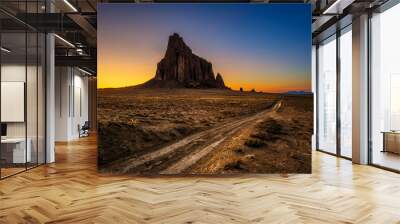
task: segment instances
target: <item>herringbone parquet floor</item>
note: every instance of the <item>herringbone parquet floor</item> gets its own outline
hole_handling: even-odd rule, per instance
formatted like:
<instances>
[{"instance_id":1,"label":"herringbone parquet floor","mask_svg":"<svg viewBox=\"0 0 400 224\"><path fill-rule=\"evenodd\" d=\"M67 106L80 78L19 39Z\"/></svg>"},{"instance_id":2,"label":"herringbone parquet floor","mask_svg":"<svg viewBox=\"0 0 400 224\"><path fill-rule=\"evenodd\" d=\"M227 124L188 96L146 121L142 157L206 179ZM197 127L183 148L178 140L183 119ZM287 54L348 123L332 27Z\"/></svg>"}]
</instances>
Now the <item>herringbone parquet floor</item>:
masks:
<instances>
[{"instance_id":1,"label":"herringbone parquet floor","mask_svg":"<svg viewBox=\"0 0 400 224\"><path fill-rule=\"evenodd\" d=\"M0 223L153 223L287 223L400 223L400 175L367 166L352 165L350 161L336 158L332 156L317 152L313 154L313 175L260 175L231 177L227 178L196 177L176 178L137 178L122 176L98 175L96 167L96 143L94 137L79 141L57 145L57 163L40 167L10 178L0 181Z\"/></svg>"}]
</instances>

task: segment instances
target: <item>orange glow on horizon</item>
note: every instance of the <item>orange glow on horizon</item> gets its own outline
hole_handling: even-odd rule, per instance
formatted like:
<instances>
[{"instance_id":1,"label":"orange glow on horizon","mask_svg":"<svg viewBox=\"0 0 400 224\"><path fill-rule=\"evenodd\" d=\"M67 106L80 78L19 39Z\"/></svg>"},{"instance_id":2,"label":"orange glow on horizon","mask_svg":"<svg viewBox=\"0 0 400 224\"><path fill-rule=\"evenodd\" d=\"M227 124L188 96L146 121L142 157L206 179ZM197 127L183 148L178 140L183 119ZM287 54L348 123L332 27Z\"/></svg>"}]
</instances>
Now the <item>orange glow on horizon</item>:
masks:
<instances>
[{"instance_id":1,"label":"orange glow on horizon","mask_svg":"<svg viewBox=\"0 0 400 224\"><path fill-rule=\"evenodd\" d=\"M133 86L141 84L147 82L155 76L155 72L150 72L144 68L138 68L133 71L126 72L120 67L116 69L105 69L99 72L98 87L99 89L106 88L119 88ZM239 91L241 87L245 91L250 91L254 88L257 92L261 91L264 92L277 93L281 93L291 91L304 91L308 92L311 91L311 83L307 83L304 79L304 83L300 83L296 80L276 80L270 84L266 84L254 82L242 82L239 80L229 80L229 77L224 77L225 85L233 90ZM147 74L145 75L132 75L134 74ZM133 74L131 75L125 75L127 74Z\"/></svg>"},{"instance_id":2,"label":"orange glow on horizon","mask_svg":"<svg viewBox=\"0 0 400 224\"><path fill-rule=\"evenodd\" d=\"M286 71L283 74L280 69L286 66L274 61L265 62L253 60L245 61L231 55L216 57L209 59L213 62L213 69L215 74L220 73L224 79L225 85L234 90L239 90L241 86L245 91L250 91L254 89L257 91L276 93L291 91L311 91L311 80L304 77L311 77L311 75L306 75L306 73ZM118 88L138 85L147 82L155 76L157 64L163 57L165 47L161 46L161 50L147 51L118 51L107 49L102 49L98 56L98 88Z\"/></svg>"}]
</instances>

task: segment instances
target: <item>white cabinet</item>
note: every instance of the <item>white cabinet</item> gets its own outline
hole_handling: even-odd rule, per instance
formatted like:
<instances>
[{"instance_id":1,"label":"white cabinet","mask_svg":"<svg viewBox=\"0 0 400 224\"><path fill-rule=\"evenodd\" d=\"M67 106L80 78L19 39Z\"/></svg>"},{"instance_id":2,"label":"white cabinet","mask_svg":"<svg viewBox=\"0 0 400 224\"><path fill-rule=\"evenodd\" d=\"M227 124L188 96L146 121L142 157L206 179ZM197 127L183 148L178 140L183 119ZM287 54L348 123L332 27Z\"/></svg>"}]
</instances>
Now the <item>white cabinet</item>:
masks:
<instances>
[{"instance_id":1,"label":"white cabinet","mask_svg":"<svg viewBox=\"0 0 400 224\"><path fill-rule=\"evenodd\" d=\"M29 137L25 143L25 138L8 138L6 139L2 139L1 142L2 146L9 147L13 148L12 149L12 162L16 164L20 163L31 162L32 160L32 152L31 154L32 142L30 138L29 140ZM25 145L27 142L27 146L25 151Z\"/></svg>"}]
</instances>

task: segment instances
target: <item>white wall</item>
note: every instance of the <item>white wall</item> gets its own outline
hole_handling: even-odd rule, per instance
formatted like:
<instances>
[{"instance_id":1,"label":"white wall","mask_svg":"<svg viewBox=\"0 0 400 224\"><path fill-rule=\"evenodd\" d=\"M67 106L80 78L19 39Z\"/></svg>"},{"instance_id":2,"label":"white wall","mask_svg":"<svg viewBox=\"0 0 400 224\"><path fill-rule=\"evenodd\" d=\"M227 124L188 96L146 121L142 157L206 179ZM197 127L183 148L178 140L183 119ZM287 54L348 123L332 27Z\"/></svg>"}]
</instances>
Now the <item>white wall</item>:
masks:
<instances>
[{"instance_id":1,"label":"white wall","mask_svg":"<svg viewBox=\"0 0 400 224\"><path fill-rule=\"evenodd\" d=\"M82 126L88 119L88 79L86 76L82 76L82 75L83 74L79 72L77 75L77 70L75 70L74 80L73 84L74 88L73 97L74 101L73 103L74 107L72 110L73 119L71 120L72 130L71 135L75 137L79 137L78 126L78 125Z\"/></svg>"},{"instance_id":2,"label":"white wall","mask_svg":"<svg viewBox=\"0 0 400 224\"><path fill-rule=\"evenodd\" d=\"M26 69L25 64L23 65L14 64L12 65L2 65L1 68L1 81L16 81L25 82ZM7 137L25 137L25 123L23 122L14 122L10 123L7 123ZM1 108L1 110L5 110L8 108ZM27 68L30 69L32 68Z\"/></svg>"},{"instance_id":3,"label":"white wall","mask_svg":"<svg viewBox=\"0 0 400 224\"><path fill-rule=\"evenodd\" d=\"M56 67L55 70L55 114L54 112L55 118L55 141L68 141L69 125L68 120L69 116L69 87L71 82L71 78L69 73L69 68L65 67Z\"/></svg>"},{"instance_id":4,"label":"white wall","mask_svg":"<svg viewBox=\"0 0 400 224\"><path fill-rule=\"evenodd\" d=\"M32 162L36 162L37 157L39 159L38 163L44 163L44 152L45 148L44 135L45 133L44 128L45 124L44 115L44 83L42 69L41 67L32 66L28 65L27 67L23 64L3 64L1 67L1 82L24 82L26 85L26 105L22 109L22 113L26 113L26 121L18 122L6 122L7 126L7 138L25 138L26 135L29 140L30 146L32 153ZM1 110L10 110L10 108L1 108ZM6 95L1 97L7 97Z\"/></svg>"},{"instance_id":5,"label":"white wall","mask_svg":"<svg viewBox=\"0 0 400 224\"><path fill-rule=\"evenodd\" d=\"M55 110L55 141L68 141L79 138L78 125L82 126L86 120L88 122L88 78L81 72L78 69L70 67L56 67Z\"/></svg>"},{"instance_id":6,"label":"white wall","mask_svg":"<svg viewBox=\"0 0 400 224\"><path fill-rule=\"evenodd\" d=\"M28 107L33 108L36 112L37 98L36 100L37 95L36 90L36 78L29 76L34 73L36 77L36 67L32 66L25 67L25 65L11 64L6 64L1 66L1 81L7 82L11 81L26 82L25 78L27 72L28 76L27 99L27 106ZM7 122L7 133L9 137L25 137L25 122ZM28 113L27 112L28 128L32 126L35 131L36 129L36 123L37 117L36 113L32 113L32 109L30 111L27 107ZM3 110L7 110L7 108L0 108ZM28 129L28 136L29 137L30 131ZM34 124L30 124L30 122L34 122Z\"/></svg>"}]
</instances>

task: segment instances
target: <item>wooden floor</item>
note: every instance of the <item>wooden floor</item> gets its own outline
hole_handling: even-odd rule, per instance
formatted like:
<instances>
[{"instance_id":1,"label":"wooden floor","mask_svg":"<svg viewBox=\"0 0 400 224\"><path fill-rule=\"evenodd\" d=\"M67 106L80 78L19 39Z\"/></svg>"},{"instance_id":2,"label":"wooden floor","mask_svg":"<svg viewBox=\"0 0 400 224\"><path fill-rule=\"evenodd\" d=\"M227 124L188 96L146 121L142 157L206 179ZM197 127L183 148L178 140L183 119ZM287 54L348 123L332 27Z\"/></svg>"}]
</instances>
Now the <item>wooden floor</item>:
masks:
<instances>
[{"instance_id":1,"label":"wooden floor","mask_svg":"<svg viewBox=\"0 0 400 224\"><path fill-rule=\"evenodd\" d=\"M4 168L5 167L1 168L1 176L2 178L10 176L15 174L18 173L25 171L26 169L25 167L21 168L12 168L14 167L8 168L10 167Z\"/></svg>"},{"instance_id":2,"label":"wooden floor","mask_svg":"<svg viewBox=\"0 0 400 224\"><path fill-rule=\"evenodd\" d=\"M158 223L334 223L400 223L400 175L372 167L353 165L348 161L318 152L313 154L313 175L259 175L223 178L137 178L122 176L110 176L98 174L96 167L96 143L94 138L87 138L81 141L57 145L57 163L40 167L0 181L0 223Z\"/></svg>"},{"instance_id":3,"label":"wooden floor","mask_svg":"<svg viewBox=\"0 0 400 224\"><path fill-rule=\"evenodd\" d=\"M376 150L373 155L373 160L374 164L375 164L393 169L398 170L400 170L400 155L398 154L393 153L389 152L383 152Z\"/></svg>"}]
</instances>

